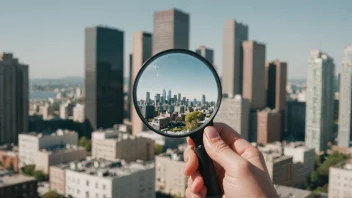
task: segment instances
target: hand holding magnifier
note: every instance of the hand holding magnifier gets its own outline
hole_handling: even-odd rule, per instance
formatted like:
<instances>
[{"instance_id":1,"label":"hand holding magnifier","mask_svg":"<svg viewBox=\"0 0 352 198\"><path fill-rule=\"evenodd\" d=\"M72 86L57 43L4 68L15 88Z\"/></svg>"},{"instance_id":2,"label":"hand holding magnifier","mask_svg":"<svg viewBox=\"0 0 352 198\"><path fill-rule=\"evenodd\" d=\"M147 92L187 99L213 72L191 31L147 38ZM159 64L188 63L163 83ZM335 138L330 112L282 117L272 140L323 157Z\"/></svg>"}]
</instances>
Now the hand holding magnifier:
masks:
<instances>
[{"instance_id":1,"label":"hand holding magnifier","mask_svg":"<svg viewBox=\"0 0 352 198\"><path fill-rule=\"evenodd\" d=\"M196 53L186 50L171 49L161 52L147 60L137 75L133 89L133 97L134 105L138 114L146 126L157 133L169 137L181 137L190 136L196 144L195 149L199 162L199 170L204 179L204 183L207 188L207 196L221 196L221 189L215 173L214 166L212 161L207 154L203 145L203 131L206 126L212 125L212 121L216 114L221 102L221 87L220 80L213 66L202 57Z\"/></svg>"}]
</instances>

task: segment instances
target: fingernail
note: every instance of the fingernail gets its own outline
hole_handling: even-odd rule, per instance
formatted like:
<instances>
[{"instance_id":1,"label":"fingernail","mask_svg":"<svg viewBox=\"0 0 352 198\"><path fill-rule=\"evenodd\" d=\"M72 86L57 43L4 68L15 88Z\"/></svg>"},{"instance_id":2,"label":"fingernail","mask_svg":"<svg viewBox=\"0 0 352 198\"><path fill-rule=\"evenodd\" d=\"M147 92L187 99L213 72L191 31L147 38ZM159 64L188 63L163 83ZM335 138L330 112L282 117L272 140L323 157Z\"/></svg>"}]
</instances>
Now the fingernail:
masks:
<instances>
[{"instance_id":1,"label":"fingernail","mask_svg":"<svg viewBox=\"0 0 352 198\"><path fill-rule=\"evenodd\" d=\"M204 131L205 131L205 133L209 140L210 139L214 139L219 137L219 135L215 128L211 127L206 127Z\"/></svg>"}]
</instances>

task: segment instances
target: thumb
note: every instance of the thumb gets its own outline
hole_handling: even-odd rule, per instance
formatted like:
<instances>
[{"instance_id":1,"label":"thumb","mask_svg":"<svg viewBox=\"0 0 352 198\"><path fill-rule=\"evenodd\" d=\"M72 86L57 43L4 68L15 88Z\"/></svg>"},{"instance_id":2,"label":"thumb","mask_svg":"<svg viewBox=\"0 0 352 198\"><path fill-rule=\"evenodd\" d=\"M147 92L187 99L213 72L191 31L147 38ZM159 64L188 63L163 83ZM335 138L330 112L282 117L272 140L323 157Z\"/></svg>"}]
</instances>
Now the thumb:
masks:
<instances>
[{"instance_id":1,"label":"thumb","mask_svg":"<svg viewBox=\"0 0 352 198\"><path fill-rule=\"evenodd\" d=\"M242 157L241 157L230 148L221 138L218 132L215 127L209 126L204 129L203 141L206 151L211 159L212 159L220 165L227 171L231 171L236 163L243 161Z\"/></svg>"}]
</instances>

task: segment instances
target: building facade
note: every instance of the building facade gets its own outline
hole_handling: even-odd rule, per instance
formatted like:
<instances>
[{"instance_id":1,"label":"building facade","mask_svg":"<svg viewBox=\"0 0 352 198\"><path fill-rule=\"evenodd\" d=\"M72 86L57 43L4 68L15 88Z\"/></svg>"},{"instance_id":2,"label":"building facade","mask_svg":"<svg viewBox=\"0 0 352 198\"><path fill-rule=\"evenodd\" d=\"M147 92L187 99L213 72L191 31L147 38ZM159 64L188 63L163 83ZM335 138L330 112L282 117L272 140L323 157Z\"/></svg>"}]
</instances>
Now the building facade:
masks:
<instances>
[{"instance_id":1,"label":"building facade","mask_svg":"<svg viewBox=\"0 0 352 198\"><path fill-rule=\"evenodd\" d=\"M207 47L203 45L201 46L200 46L195 50L196 52L197 53L205 58L210 64L214 66L213 63L214 65L214 50Z\"/></svg>"},{"instance_id":2,"label":"building facade","mask_svg":"<svg viewBox=\"0 0 352 198\"><path fill-rule=\"evenodd\" d=\"M308 62L307 92L306 111L306 126L305 143L307 147L315 148L316 152L326 151L328 142L331 140L333 131L333 125L334 93L333 91L334 87L334 64L333 59L326 54L318 50L312 50Z\"/></svg>"},{"instance_id":3,"label":"building facade","mask_svg":"<svg viewBox=\"0 0 352 198\"><path fill-rule=\"evenodd\" d=\"M18 134L23 132L27 132L28 128L28 113L29 109L28 94L28 65L20 64L18 58L14 57L12 53L0 53L0 144L9 143L18 143Z\"/></svg>"},{"instance_id":4,"label":"building facade","mask_svg":"<svg viewBox=\"0 0 352 198\"><path fill-rule=\"evenodd\" d=\"M288 101L287 104L286 123L286 130L287 132L291 137L294 141L303 141L305 137L305 133L306 113L306 103L304 102L292 101Z\"/></svg>"},{"instance_id":5,"label":"building facade","mask_svg":"<svg viewBox=\"0 0 352 198\"><path fill-rule=\"evenodd\" d=\"M352 46L350 46L345 48L344 53L344 59L342 65L341 79L339 97L340 97L339 102L339 114L338 121L339 119L338 136L338 145L345 147L351 147L352 119Z\"/></svg>"},{"instance_id":6,"label":"building facade","mask_svg":"<svg viewBox=\"0 0 352 198\"><path fill-rule=\"evenodd\" d=\"M43 171L45 173L49 173L49 168L50 166L73 161L78 160L84 159L86 156L86 152L84 148L83 147L79 147L75 145L64 145L66 146L53 147L55 148L47 149L43 149L35 153L35 169Z\"/></svg>"},{"instance_id":7,"label":"building facade","mask_svg":"<svg viewBox=\"0 0 352 198\"><path fill-rule=\"evenodd\" d=\"M265 144L276 141L280 141L281 139L281 116L280 112L276 110L265 109L263 110L258 112L257 115L257 142L261 144Z\"/></svg>"},{"instance_id":8,"label":"building facade","mask_svg":"<svg viewBox=\"0 0 352 198\"><path fill-rule=\"evenodd\" d=\"M104 128L110 128L115 124L122 124L123 122L124 109L123 100L123 75L124 53L124 32L119 30L105 27L98 26L96 27L86 28L85 33L85 118L88 124L85 135L90 136L89 132L93 129Z\"/></svg>"},{"instance_id":9,"label":"building facade","mask_svg":"<svg viewBox=\"0 0 352 198\"><path fill-rule=\"evenodd\" d=\"M142 121L138 115L135 108L133 100L132 93L133 88L135 79L144 62L149 58L151 57L152 53L152 34L144 32L135 32L133 35L133 48L132 65L130 77L131 78L130 97L131 111L130 109L131 114L132 130L132 134L136 134L144 130L146 128L145 127Z\"/></svg>"},{"instance_id":10,"label":"building facade","mask_svg":"<svg viewBox=\"0 0 352 198\"><path fill-rule=\"evenodd\" d=\"M81 104L76 104L74 108L73 109L73 121L80 122L84 122L85 118L85 105Z\"/></svg>"},{"instance_id":11,"label":"building facade","mask_svg":"<svg viewBox=\"0 0 352 198\"><path fill-rule=\"evenodd\" d=\"M153 41L152 54L154 55L162 51L169 49L189 49L189 44L190 20L189 14L177 9L170 9L168 10L158 11L154 13L154 20Z\"/></svg>"},{"instance_id":12,"label":"building facade","mask_svg":"<svg viewBox=\"0 0 352 198\"><path fill-rule=\"evenodd\" d=\"M231 98L223 98L218 112L215 118L214 119L215 122L222 122L228 125L241 135L244 139L249 140L249 127L250 109L249 111L250 105L248 100L241 97L241 95L235 95L235 97Z\"/></svg>"},{"instance_id":13,"label":"building facade","mask_svg":"<svg viewBox=\"0 0 352 198\"><path fill-rule=\"evenodd\" d=\"M66 180L65 184L66 188L66 196L79 197L121 198L134 197L146 197L151 198L155 197L155 191L154 187L155 183L155 170L153 162L137 162L125 164L119 161L115 161L111 162L103 160L85 160L87 161L76 162L72 162L66 172Z\"/></svg>"},{"instance_id":14,"label":"building facade","mask_svg":"<svg viewBox=\"0 0 352 198\"><path fill-rule=\"evenodd\" d=\"M139 160L154 160L154 142L148 138L138 137L133 136L127 133L114 130L106 130L104 131L97 131L92 133L92 157L96 158L101 159L111 160L122 159L128 162Z\"/></svg>"},{"instance_id":15,"label":"building facade","mask_svg":"<svg viewBox=\"0 0 352 198\"><path fill-rule=\"evenodd\" d=\"M17 175L6 176L0 177L0 197L19 197L36 198L38 197L37 190L37 181L35 178L26 176L19 174L15 174Z\"/></svg>"},{"instance_id":16,"label":"building facade","mask_svg":"<svg viewBox=\"0 0 352 198\"><path fill-rule=\"evenodd\" d=\"M329 198L339 198L352 197L352 161L350 158L349 160L336 164L336 165L329 168L329 179L328 194Z\"/></svg>"},{"instance_id":17,"label":"building facade","mask_svg":"<svg viewBox=\"0 0 352 198\"><path fill-rule=\"evenodd\" d=\"M61 195L65 195L66 193L66 185L65 187L66 181L66 176L65 169L69 168L69 164L57 164L59 165L51 166L50 167L49 172L49 176L50 190L54 191Z\"/></svg>"},{"instance_id":18,"label":"building facade","mask_svg":"<svg viewBox=\"0 0 352 198\"><path fill-rule=\"evenodd\" d=\"M36 164L36 153L43 149L47 149L67 144L72 145L77 145L78 141L78 135L76 132L64 130L58 130L58 131L49 135L44 135L41 133L33 133L35 132L24 134L19 134L19 167L22 167L26 165Z\"/></svg>"},{"instance_id":19,"label":"building facade","mask_svg":"<svg viewBox=\"0 0 352 198\"><path fill-rule=\"evenodd\" d=\"M187 179L189 178L184 175L185 163L183 160L182 152L178 152L177 150L171 151L173 150L168 150L167 152L162 154L155 157L155 169L156 173L155 186L155 191L170 195L181 197L186 197L185 193L187 186Z\"/></svg>"},{"instance_id":20,"label":"building facade","mask_svg":"<svg viewBox=\"0 0 352 198\"><path fill-rule=\"evenodd\" d=\"M223 55L222 60L223 58L222 75L222 92L230 97L231 97L237 94L242 94L243 72L243 50L242 45L243 41L248 40L248 26L244 24L238 22L234 20L228 20L224 22L223 33Z\"/></svg>"},{"instance_id":21,"label":"building facade","mask_svg":"<svg viewBox=\"0 0 352 198\"><path fill-rule=\"evenodd\" d=\"M251 107L252 110L264 108L266 105L265 81L265 65L266 49L265 45L254 41L244 41L242 45L243 47L243 84L242 88L243 90L242 96L250 101Z\"/></svg>"}]
</instances>

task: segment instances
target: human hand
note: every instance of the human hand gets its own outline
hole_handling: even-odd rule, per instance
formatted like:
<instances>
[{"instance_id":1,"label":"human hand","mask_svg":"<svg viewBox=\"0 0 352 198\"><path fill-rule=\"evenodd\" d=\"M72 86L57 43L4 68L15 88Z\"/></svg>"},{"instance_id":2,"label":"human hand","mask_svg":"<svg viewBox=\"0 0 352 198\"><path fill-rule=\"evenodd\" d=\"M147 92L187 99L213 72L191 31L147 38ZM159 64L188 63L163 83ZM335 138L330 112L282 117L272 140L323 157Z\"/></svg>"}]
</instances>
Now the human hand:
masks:
<instances>
[{"instance_id":1,"label":"human hand","mask_svg":"<svg viewBox=\"0 0 352 198\"><path fill-rule=\"evenodd\" d=\"M223 192L223 198L233 198L237 197L256 198L274 198L278 197L271 180L266 167L263 156L260 151L240 136L240 135L227 125L222 123L214 123L214 126L209 126L204 129L203 141L206 151L211 159L213 160L216 173ZM203 179L198 170L198 159L193 149L195 145L191 138L187 138L188 147L184 153L184 158L186 163L185 174L186 176L190 176L188 180L188 187L186 190L186 198L199 198L206 197L206 188Z\"/></svg>"}]
</instances>

